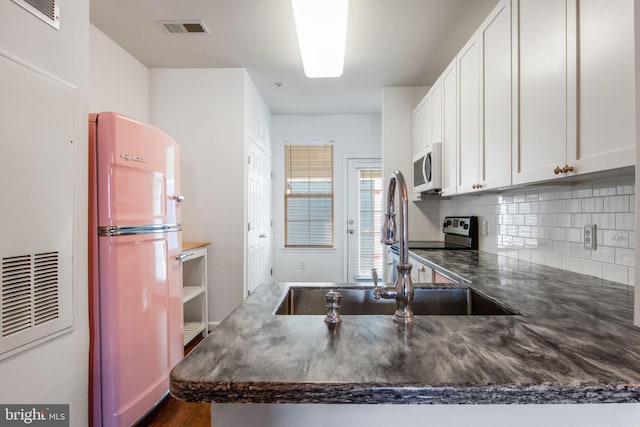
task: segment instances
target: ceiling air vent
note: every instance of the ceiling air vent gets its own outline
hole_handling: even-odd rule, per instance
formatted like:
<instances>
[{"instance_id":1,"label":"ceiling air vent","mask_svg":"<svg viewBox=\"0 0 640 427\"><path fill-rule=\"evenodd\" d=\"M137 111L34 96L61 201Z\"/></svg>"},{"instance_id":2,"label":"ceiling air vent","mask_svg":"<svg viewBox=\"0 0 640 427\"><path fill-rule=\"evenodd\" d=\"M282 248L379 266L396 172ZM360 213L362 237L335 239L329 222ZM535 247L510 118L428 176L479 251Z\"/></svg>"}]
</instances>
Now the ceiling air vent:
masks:
<instances>
[{"instance_id":1,"label":"ceiling air vent","mask_svg":"<svg viewBox=\"0 0 640 427\"><path fill-rule=\"evenodd\" d=\"M13 0L13 2L19 5L54 28L59 29L59 19L60 21L58 2L55 0Z\"/></svg>"},{"instance_id":2,"label":"ceiling air vent","mask_svg":"<svg viewBox=\"0 0 640 427\"><path fill-rule=\"evenodd\" d=\"M167 33L174 34L209 34L209 31L205 25L202 21L157 21L161 26Z\"/></svg>"}]
</instances>

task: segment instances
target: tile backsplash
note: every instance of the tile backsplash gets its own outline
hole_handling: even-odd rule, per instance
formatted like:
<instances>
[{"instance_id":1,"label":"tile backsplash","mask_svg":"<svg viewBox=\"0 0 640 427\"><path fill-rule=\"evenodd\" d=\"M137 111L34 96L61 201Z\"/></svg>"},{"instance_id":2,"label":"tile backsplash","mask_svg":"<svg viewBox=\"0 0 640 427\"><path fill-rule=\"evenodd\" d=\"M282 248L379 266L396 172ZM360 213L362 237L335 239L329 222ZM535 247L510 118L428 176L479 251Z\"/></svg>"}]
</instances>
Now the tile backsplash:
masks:
<instances>
[{"instance_id":1,"label":"tile backsplash","mask_svg":"<svg viewBox=\"0 0 640 427\"><path fill-rule=\"evenodd\" d=\"M635 261L635 188L633 176L626 176L611 181L558 186L540 185L510 190L497 194L477 194L440 200L441 221L446 215L477 215L479 219L481 250L548 266L585 274L628 285L634 285ZM583 227L589 224L596 224L596 250L584 248Z\"/></svg>"}]
</instances>

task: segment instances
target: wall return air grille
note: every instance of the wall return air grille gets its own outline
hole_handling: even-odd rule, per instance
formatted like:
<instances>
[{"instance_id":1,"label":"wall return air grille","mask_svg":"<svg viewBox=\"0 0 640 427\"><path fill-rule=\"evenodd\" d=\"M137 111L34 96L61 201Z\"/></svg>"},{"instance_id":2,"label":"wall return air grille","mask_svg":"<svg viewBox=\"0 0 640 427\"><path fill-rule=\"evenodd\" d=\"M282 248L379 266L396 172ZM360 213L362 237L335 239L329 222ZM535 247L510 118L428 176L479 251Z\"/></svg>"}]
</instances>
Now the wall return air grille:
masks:
<instances>
[{"instance_id":1,"label":"wall return air grille","mask_svg":"<svg viewBox=\"0 0 640 427\"><path fill-rule=\"evenodd\" d=\"M2 258L2 298L1 302L2 324L2 337L4 338L36 327L59 317L59 289L58 252L53 252Z\"/></svg>"},{"instance_id":2,"label":"wall return air grille","mask_svg":"<svg viewBox=\"0 0 640 427\"><path fill-rule=\"evenodd\" d=\"M19 5L54 28L59 29L59 25L60 19L58 2L55 0L13 0L13 2Z\"/></svg>"}]
</instances>

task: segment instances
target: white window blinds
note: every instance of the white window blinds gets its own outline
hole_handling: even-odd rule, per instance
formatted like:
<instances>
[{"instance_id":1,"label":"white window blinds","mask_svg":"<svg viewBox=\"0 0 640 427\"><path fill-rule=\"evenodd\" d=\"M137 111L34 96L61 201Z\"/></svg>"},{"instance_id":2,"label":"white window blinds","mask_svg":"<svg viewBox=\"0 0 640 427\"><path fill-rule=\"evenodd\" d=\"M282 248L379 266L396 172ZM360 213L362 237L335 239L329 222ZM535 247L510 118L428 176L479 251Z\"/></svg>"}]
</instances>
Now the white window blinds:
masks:
<instances>
[{"instance_id":1,"label":"white window blinds","mask_svg":"<svg viewBox=\"0 0 640 427\"><path fill-rule=\"evenodd\" d=\"M333 182L333 145L285 145L285 247L305 247L332 248L334 244Z\"/></svg>"},{"instance_id":2,"label":"white window blinds","mask_svg":"<svg viewBox=\"0 0 640 427\"><path fill-rule=\"evenodd\" d=\"M371 269L375 268L379 271L383 271L383 246L380 242L380 231L382 223L382 173L381 169L367 169L359 169L359 235L358 278L369 279L371 276Z\"/></svg>"}]
</instances>

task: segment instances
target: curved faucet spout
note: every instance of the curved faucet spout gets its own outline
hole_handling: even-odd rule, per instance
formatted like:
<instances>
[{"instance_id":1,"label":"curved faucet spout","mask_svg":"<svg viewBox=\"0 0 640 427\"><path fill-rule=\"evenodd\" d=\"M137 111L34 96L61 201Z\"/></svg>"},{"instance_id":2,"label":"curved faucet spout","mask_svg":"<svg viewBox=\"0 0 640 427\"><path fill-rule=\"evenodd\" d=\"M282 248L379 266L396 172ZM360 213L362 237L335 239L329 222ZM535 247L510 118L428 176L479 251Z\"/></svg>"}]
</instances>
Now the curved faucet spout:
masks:
<instances>
[{"instance_id":1,"label":"curved faucet spout","mask_svg":"<svg viewBox=\"0 0 640 427\"><path fill-rule=\"evenodd\" d=\"M387 192L387 211L382 229L381 243L389 245L399 242L399 261L396 267L398 271L397 279L395 285L395 290L377 286L377 273L374 276L376 298L396 298L397 307L394 317L395 321L406 324L412 322L413 316L411 305L414 293L410 275L411 267L408 255L408 199L406 183L401 171L395 171L390 175ZM397 186L399 194L399 210L398 219L401 235L398 241L397 236L396 217L394 203Z\"/></svg>"}]
</instances>

